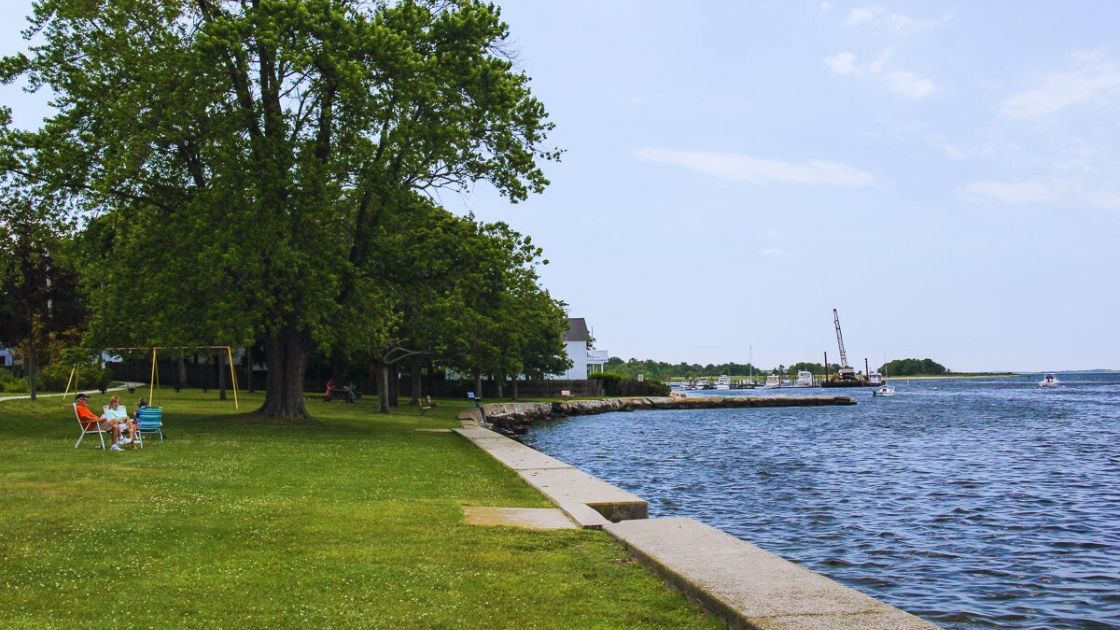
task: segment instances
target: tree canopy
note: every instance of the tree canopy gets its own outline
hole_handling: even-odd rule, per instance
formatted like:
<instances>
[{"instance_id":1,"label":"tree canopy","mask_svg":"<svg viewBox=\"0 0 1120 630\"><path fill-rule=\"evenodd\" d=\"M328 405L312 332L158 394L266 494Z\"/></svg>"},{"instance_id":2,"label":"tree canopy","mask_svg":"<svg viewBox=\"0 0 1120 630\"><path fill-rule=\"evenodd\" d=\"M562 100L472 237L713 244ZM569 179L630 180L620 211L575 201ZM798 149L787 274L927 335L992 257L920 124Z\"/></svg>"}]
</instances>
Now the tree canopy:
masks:
<instances>
[{"instance_id":1,"label":"tree canopy","mask_svg":"<svg viewBox=\"0 0 1120 630\"><path fill-rule=\"evenodd\" d=\"M40 130L4 133L5 166L41 198L58 198L70 213L84 215L103 248L93 298L92 339L113 344L266 342L269 381L263 414L305 417L301 385L309 351L340 344L338 319L351 322L347 338L373 342L390 336L394 307L377 303L388 292L366 274L378 255L378 229L390 217L415 213L417 194L432 195L439 189L463 191L484 180L514 203L542 190L548 183L538 163L560 157L547 143L548 116L504 48L509 34L496 6L472 0L407 0L372 3L359 0L180 0L174 3L145 0L43 0L37 3L26 36L35 43L28 51L0 60L0 77L7 83L24 76L32 89L51 88L56 110Z\"/></svg>"}]
</instances>

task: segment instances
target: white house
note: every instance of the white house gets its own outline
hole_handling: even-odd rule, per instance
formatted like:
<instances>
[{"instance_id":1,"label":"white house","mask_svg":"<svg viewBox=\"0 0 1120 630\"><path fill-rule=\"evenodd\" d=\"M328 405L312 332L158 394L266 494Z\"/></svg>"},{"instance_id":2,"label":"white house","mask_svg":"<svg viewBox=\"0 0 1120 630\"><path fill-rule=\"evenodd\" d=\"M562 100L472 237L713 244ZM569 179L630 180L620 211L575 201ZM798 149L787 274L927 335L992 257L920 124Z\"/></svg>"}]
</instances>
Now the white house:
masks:
<instances>
[{"instance_id":1,"label":"white house","mask_svg":"<svg viewBox=\"0 0 1120 630\"><path fill-rule=\"evenodd\" d=\"M563 336L565 343L566 354L572 361L572 367L564 374L554 377L559 379L580 380L587 379L589 373L601 372L608 359L608 352L604 350L593 350L588 348L591 336L584 318L569 318L569 329Z\"/></svg>"}]
</instances>

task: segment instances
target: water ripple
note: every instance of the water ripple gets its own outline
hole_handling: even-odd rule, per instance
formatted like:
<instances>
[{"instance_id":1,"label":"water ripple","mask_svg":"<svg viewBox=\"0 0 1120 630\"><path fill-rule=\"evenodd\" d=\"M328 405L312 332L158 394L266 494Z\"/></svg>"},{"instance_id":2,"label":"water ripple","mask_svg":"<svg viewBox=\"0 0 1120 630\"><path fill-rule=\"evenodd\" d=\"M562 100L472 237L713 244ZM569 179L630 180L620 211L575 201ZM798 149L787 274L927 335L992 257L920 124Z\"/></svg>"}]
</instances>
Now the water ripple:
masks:
<instances>
[{"instance_id":1,"label":"water ripple","mask_svg":"<svg viewBox=\"0 0 1120 630\"><path fill-rule=\"evenodd\" d=\"M1066 388L1040 392L1032 379L895 383L898 393L893 399L872 399L866 391L855 392L857 407L742 409L619 413L566 420L532 429L525 442L649 500L651 516L692 516L945 627L956 629L1119 629L1120 620L1120 375L1061 375Z\"/></svg>"}]
</instances>

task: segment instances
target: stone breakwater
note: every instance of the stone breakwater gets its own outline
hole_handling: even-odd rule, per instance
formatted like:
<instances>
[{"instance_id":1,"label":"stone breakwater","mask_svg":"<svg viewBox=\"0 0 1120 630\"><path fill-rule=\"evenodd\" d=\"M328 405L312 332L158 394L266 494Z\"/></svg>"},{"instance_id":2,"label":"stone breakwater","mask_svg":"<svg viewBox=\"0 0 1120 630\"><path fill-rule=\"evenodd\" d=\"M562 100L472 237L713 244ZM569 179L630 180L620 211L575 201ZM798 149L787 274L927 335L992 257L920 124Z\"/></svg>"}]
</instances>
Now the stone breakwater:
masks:
<instances>
[{"instance_id":1,"label":"stone breakwater","mask_svg":"<svg viewBox=\"0 0 1120 630\"><path fill-rule=\"evenodd\" d=\"M460 415L460 420L472 420L485 427L491 427L496 431L510 436L524 434L533 423L576 416L598 414L619 411L630 411L652 409L704 409L727 408L836 406L856 404L849 396L773 396L757 397L735 396L704 396L691 398L677 397L634 397L593 400L565 401L546 403L495 403L483 405L479 408L465 410Z\"/></svg>"}]
</instances>

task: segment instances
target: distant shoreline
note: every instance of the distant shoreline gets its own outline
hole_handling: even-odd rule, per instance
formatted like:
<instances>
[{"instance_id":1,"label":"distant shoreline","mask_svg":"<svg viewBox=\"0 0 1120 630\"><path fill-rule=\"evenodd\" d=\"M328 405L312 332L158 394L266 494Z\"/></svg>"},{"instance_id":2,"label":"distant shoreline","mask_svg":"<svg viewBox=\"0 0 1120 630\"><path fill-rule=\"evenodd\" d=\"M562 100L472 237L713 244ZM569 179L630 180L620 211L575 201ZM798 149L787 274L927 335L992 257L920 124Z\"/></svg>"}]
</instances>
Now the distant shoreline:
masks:
<instances>
[{"instance_id":1,"label":"distant shoreline","mask_svg":"<svg viewBox=\"0 0 1120 630\"><path fill-rule=\"evenodd\" d=\"M1004 379L1025 378L1034 376L1033 372L1023 374L1011 372L1000 372L989 374L978 373L962 374L939 374L939 376L933 376L933 374L923 374L923 376L901 377L883 377L887 380L918 379L927 380L962 379Z\"/></svg>"},{"instance_id":2,"label":"distant shoreline","mask_svg":"<svg viewBox=\"0 0 1120 630\"><path fill-rule=\"evenodd\" d=\"M1031 377L1034 373L1021 374L1023 373L992 373L988 374L982 373L976 373L972 374L952 375L922 375L900 376L889 376L883 377L887 380L917 379L930 380L963 379L1002 378Z\"/></svg>"}]
</instances>

